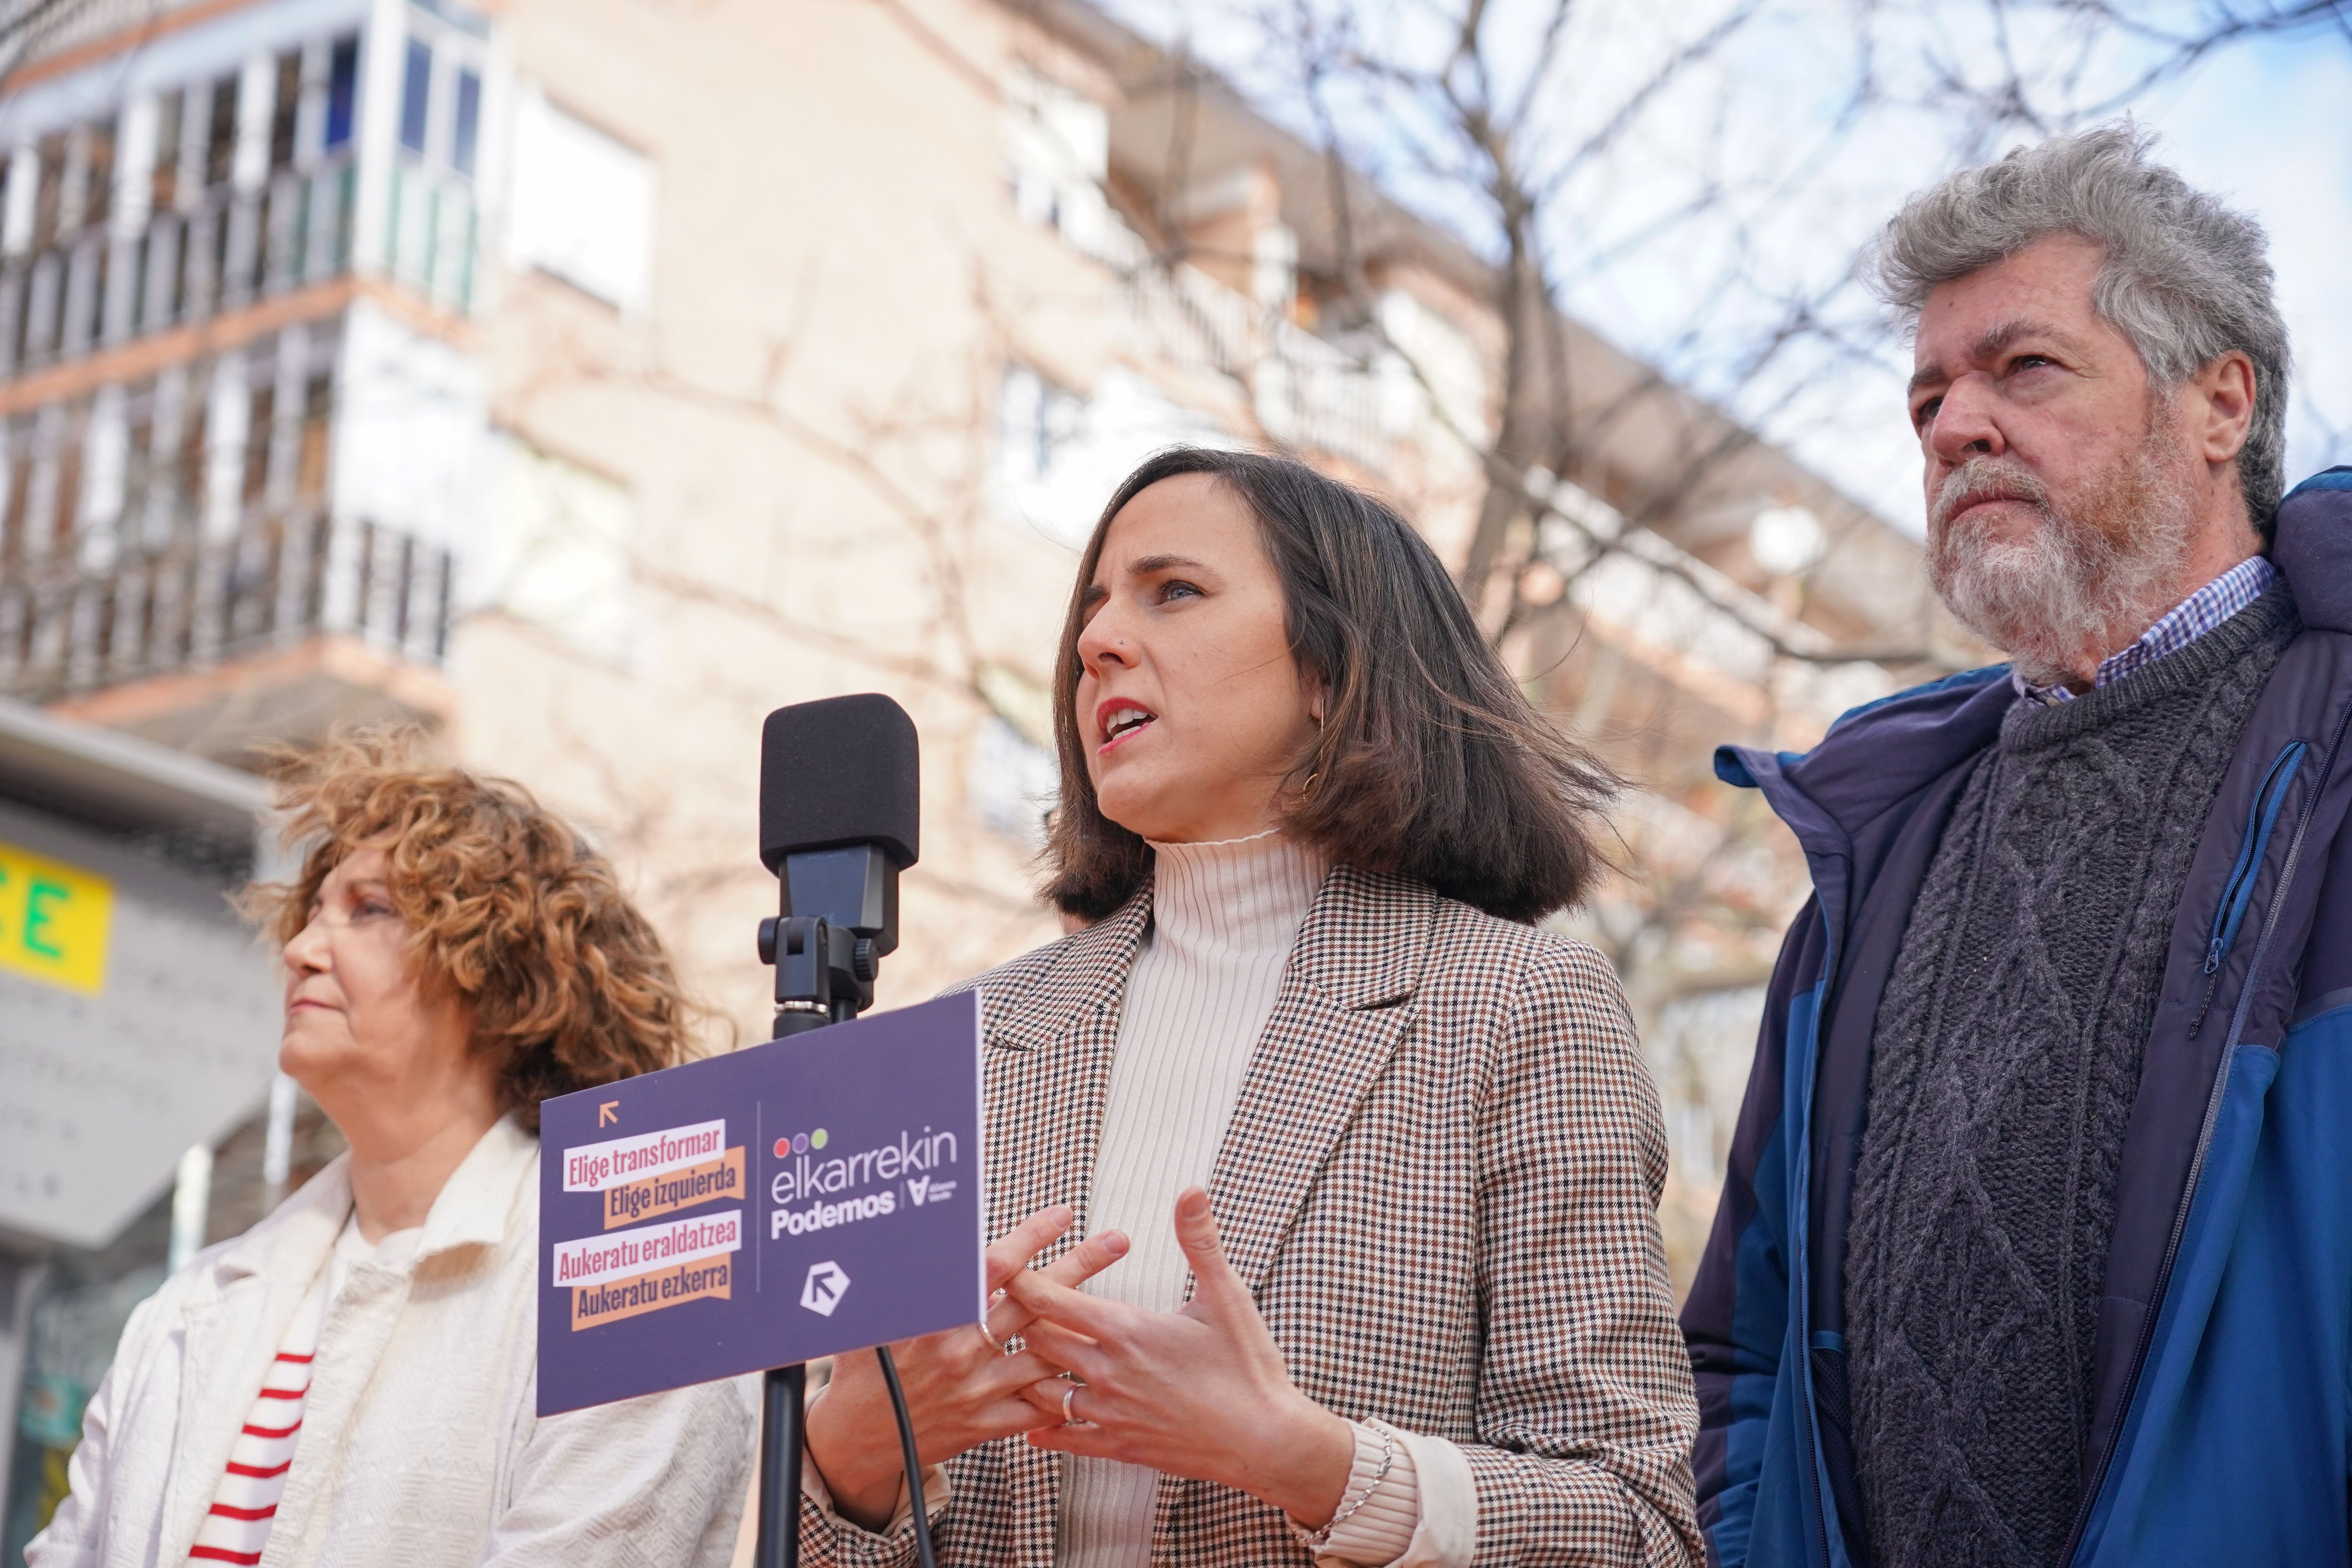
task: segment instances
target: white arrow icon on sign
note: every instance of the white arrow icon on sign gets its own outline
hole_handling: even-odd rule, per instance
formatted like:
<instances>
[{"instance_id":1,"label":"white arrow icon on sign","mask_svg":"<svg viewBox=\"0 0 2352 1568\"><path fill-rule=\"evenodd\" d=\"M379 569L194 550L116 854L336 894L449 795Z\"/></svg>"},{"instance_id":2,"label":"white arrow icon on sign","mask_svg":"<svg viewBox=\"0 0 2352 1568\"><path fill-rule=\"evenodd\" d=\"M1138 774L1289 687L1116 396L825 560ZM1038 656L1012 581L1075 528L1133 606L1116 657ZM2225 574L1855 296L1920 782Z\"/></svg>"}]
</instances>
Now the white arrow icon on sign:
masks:
<instances>
[{"instance_id":1,"label":"white arrow icon on sign","mask_svg":"<svg viewBox=\"0 0 2352 1568\"><path fill-rule=\"evenodd\" d=\"M806 1278L801 1298L801 1305L805 1309L830 1318L852 1281L835 1261L827 1260L812 1265Z\"/></svg>"}]
</instances>

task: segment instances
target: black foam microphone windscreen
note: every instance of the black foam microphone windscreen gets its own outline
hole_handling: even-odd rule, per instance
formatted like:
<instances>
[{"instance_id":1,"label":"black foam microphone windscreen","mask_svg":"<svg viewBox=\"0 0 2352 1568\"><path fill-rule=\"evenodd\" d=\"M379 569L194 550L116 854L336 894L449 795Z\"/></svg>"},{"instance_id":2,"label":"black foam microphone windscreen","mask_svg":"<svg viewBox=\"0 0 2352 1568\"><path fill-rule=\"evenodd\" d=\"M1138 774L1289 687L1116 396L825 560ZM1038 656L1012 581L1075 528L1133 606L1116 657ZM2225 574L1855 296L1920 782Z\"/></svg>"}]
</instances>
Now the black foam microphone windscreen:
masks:
<instances>
[{"instance_id":1,"label":"black foam microphone windscreen","mask_svg":"<svg viewBox=\"0 0 2352 1568\"><path fill-rule=\"evenodd\" d=\"M763 725L760 794L761 858L772 873L779 871L786 855L868 842L880 846L893 865L903 870L919 858L919 744L912 719L893 699L878 694L861 694L794 705L773 711Z\"/></svg>"}]
</instances>

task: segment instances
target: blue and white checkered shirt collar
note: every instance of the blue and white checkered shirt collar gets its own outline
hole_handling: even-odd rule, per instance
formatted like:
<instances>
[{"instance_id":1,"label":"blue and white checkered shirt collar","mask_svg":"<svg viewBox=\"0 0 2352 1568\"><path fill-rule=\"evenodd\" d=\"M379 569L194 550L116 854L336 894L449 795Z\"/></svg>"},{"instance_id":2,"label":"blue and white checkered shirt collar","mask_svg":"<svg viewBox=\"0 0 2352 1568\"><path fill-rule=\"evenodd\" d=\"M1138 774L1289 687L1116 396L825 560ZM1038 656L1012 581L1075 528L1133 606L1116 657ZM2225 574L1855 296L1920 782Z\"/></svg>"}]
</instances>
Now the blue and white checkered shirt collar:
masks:
<instances>
[{"instance_id":1,"label":"blue and white checkered shirt collar","mask_svg":"<svg viewBox=\"0 0 2352 1568\"><path fill-rule=\"evenodd\" d=\"M2279 580L2279 573L2266 557L2257 555L2243 561L2212 580L2155 622L2137 641L2101 662L2094 674L2093 688L2104 686L2189 644L2252 603ZM2077 695L2063 685L2036 686L2012 671L2012 682L2022 697L2052 706L2071 700Z\"/></svg>"}]
</instances>

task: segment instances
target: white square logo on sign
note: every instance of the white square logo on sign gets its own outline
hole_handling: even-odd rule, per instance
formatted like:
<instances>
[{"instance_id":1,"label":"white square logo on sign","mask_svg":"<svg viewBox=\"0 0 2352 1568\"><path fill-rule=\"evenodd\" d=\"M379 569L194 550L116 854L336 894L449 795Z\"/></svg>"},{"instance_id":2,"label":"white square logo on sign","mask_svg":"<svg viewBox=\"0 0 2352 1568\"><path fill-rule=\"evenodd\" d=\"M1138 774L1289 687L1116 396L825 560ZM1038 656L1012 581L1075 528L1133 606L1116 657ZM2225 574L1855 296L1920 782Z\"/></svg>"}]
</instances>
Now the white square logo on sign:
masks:
<instances>
[{"instance_id":1,"label":"white square logo on sign","mask_svg":"<svg viewBox=\"0 0 2352 1568\"><path fill-rule=\"evenodd\" d=\"M830 1317L842 1300L851 1281L846 1273L834 1261L827 1260L812 1265L805 1280L800 1303L804 1309Z\"/></svg>"}]
</instances>

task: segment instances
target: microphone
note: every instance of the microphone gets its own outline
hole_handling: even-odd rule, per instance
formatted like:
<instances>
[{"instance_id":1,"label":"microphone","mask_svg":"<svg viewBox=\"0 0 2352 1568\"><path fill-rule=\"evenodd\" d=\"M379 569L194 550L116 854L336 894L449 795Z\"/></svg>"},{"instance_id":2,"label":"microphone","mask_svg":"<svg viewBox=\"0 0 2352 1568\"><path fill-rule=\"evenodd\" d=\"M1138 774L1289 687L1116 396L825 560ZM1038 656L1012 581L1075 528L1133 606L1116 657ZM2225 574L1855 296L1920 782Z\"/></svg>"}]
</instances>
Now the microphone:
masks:
<instances>
[{"instance_id":1,"label":"microphone","mask_svg":"<svg viewBox=\"0 0 2352 1568\"><path fill-rule=\"evenodd\" d=\"M796 704L772 712L762 727L760 799L760 855L764 865L780 878L780 915L760 926L761 960L776 967L776 1038L853 1018L871 1004L879 959L898 946L898 873L919 859L919 757L915 724L894 700L876 693Z\"/></svg>"},{"instance_id":2,"label":"microphone","mask_svg":"<svg viewBox=\"0 0 2352 1568\"><path fill-rule=\"evenodd\" d=\"M759 925L759 956L775 967L776 1040L853 1019L871 1004L879 959L898 946L898 873L917 862L919 848L919 758L916 726L896 701L877 693L792 705L768 715L762 729L759 821L761 860L780 880L780 914ZM797 1491L802 1453L804 1367L772 1368L763 1377L761 1466L754 1563L761 1568L795 1568L798 1560ZM920 1469L913 1430L897 1372L887 1344L877 1351L897 1419L911 1495L920 1495ZM927 1519L916 1527L920 1568L933 1568L933 1550Z\"/></svg>"}]
</instances>

